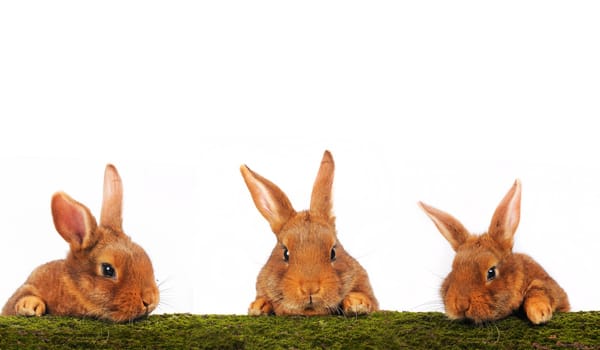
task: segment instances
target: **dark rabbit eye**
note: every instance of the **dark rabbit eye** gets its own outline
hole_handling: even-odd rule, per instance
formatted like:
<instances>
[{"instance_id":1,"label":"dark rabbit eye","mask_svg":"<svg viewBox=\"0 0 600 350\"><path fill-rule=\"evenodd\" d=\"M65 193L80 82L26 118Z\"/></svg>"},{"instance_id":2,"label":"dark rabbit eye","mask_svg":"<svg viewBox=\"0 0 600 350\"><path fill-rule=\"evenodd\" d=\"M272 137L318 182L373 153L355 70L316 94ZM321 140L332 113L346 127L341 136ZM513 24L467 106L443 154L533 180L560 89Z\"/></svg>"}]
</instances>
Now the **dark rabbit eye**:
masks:
<instances>
[{"instance_id":1,"label":"dark rabbit eye","mask_svg":"<svg viewBox=\"0 0 600 350\"><path fill-rule=\"evenodd\" d=\"M496 266L492 266L487 272L487 281L490 281L496 278Z\"/></svg>"},{"instance_id":2,"label":"dark rabbit eye","mask_svg":"<svg viewBox=\"0 0 600 350\"><path fill-rule=\"evenodd\" d=\"M283 257L285 262L288 262L289 260L289 252L287 248L285 247L282 249L284 250L283 253Z\"/></svg>"},{"instance_id":3,"label":"dark rabbit eye","mask_svg":"<svg viewBox=\"0 0 600 350\"><path fill-rule=\"evenodd\" d=\"M116 273L115 269L114 268L111 264L106 263L102 263L101 266L101 270L104 277L113 278L115 277Z\"/></svg>"},{"instance_id":4,"label":"dark rabbit eye","mask_svg":"<svg viewBox=\"0 0 600 350\"><path fill-rule=\"evenodd\" d=\"M331 261L335 261L336 257L336 249L334 246L331 250L330 255L330 259Z\"/></svg>"}]
</instances>

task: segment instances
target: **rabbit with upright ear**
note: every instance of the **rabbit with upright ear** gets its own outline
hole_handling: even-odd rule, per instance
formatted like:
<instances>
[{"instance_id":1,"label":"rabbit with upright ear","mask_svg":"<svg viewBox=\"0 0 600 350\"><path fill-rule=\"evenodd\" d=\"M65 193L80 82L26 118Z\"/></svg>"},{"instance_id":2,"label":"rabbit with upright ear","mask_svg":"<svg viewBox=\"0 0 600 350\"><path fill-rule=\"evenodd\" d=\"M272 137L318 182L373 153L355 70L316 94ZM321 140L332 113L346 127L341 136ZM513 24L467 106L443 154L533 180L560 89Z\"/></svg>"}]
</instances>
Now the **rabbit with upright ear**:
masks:
<instances>
[{"instance_id":1,"label":"rabbit with upright ear","mask_svg":"<svg viewBox=\"0 0 600 350\"><path fill-rule=\"evenodd\" d=\"M26 281L9 299L2 310L2 315L40 316L46 314L97 318L117 322L129 321L147 315L155 309L159 301L159 293L154 276L152 264L146 252L122 231L122 181L115 167L109 164L105 169L103 200L99 226L89 209L61 191L53 195L51 203L52 213L56 230L71 247L66 259L53 261L40 266L34 270Z\"/></svg>"},{"instance_id":2,"label":"rabbit with upright ear","mask_svg":"<svg viewBox=\"0 0 600 350\"><path fill-rule=\"evenodd\" d=\"M564 291L537 262L527 255L512 252L514 235L520 220L521 182L517 180L498 206L493 216L488 232L481 235L470 234L458 220L444 212L420 202L420 206L431 219L456 252L451 271L442 284L441 292L447 316L452 319L469 319L476 323L498 320L522 309L533 324L540 324L549 321L555 311L567 312L570 308L568 298Z\"/></svg>"},{"instance_id":3,"label":"rabbit with upright ear","mask_svg":"<svg viewBox=\"0 0 600 350\"><path fill-rule=\"evenodd\" d=\"M318 174L313 187L310 209L299 212L295 211L286 195L274 184L243 165L240 170L257 208L270 225L277 238L277 243L268 260L258 275L256 286L257 294L255 301L251 303L248 313L252 315L274 314L284 315L366 314L378 309L378 303L373 293L367 273L357 261L346 252L336 236L335 219L332 213L332 190L334 167L333 159L329 151L325 151Z\"/></svg>"}]
</instances>

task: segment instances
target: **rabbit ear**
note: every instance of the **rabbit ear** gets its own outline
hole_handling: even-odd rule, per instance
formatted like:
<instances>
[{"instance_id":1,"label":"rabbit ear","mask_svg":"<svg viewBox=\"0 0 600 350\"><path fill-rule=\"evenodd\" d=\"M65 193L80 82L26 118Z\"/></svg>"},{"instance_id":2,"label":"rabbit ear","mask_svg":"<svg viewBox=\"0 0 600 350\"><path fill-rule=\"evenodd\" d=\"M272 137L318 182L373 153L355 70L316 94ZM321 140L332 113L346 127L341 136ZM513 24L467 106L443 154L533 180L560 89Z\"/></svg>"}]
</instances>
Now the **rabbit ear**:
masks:
<instances>
[{"instance_id":1,"label":"rabbit ear","mask_svg":"<svg viewBox=\"0 0 600 350\"><path fill-rule=\"evenodd\" d=\"M332 209L332 188L334 173L334 162L331 153L325 150L321 163L316 179L314 183L311 197L310 212L330 218Z\"/></svg>"},{"instance_id":2,"label":"rabbit ear","mask_svg":"<svg viewBox=\"0 0 600 350\"><path fill-rule=\"evenodd\" d=\"M102 226L109 227L117 231L122 231L122 205L123 191L121 179L116 169L112 164L108 164L105 169L102 206L100 218L100 225Z\"/></svg>"},{"instance_id":3,"label":"rabbit ear","mask_svg":"<svg viewBox=\"0 0 600 350\"><path fill-rule=\"evenodd\" d=\"M458 220L449 214L420 202L419 205L434 223L440 232L447 240L455 251L466 241L470 234Z\"/></svg>"},{"instance_id":4,"label":"rabbit ear","mask_svg":"<svg viewBox=\"0 0 600 350\"><path fill-rule=\"evenodd\" d=\"M95 219L87 207L80 203L74 200L66 194L61 191L53 195L51 205L53 218L55 227L58 232L70 245L73 251L82 250L92 246L95 242L94 234L96 230L97 224Z\"/></svg>"},{"instance_id":5,"label":"rabbit ear","mask_svg":"<svg viewBox=\"0 0 600 350\"><path fill-rule=\"evenodd\" d=\"M493 216L488 232L492 238L506 250L512 250L514 240L513 239L520 220L521 186L520 180L518 178L511 188L497 207Z\"/></svg>"},{"instance_id":6,"label":"rabbit ear","mask_svg":"<svg viewBox=\"0 0 600 350\"><path fill-rule=\"evenodd\" d=\"M245 164L240 167L241 173L254 201L255 205L264 218L268 221L274 233L278 234L286 222L296 213L284 192L271 182L249 169Z\"/></svg>"}]
</instances>

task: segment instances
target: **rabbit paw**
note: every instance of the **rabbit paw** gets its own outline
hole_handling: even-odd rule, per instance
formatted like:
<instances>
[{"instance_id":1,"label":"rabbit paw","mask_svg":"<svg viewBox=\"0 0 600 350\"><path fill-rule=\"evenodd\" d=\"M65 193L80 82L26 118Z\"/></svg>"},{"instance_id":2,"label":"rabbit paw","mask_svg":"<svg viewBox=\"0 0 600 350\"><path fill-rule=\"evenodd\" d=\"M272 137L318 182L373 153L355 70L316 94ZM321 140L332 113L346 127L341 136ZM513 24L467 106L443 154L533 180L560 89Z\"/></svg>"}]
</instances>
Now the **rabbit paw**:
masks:
<instances>
[{"instance_id":1,"label":"rabbit paw","mask_svg":"<svg viewBox=\"0 0 600 350\"><path fill-rule=\"evenodd\" d=\"M540 324L545 323L551 319L553 312L552 308L547 298L543 297L533 297L526 300L524 306L525 311L529 320L534 324Z\"/></svg>"},{"instance_id":2,"label":"rabbit paw","mask_svg":"<svg viewBox=\"0 0 600 350\"><path fill-rule=\"evenodd\" d=\"M252 302L248 310L248 315L253 316L268 315L273 313L273 307L270 301L262 297L258 297L254 302Z\"/></svg>"},{"instance_id":3,"label":"rabbit paw","mask_svg":"<svg viewBox=\"0 0 600 350\"><path fill-rule=\"evenodd\" d=\"M25 296L18 300L15 306L15 308L17 315L26 316L40 316L46 313L46 306L43 300L36 296Z\"/></svg>"},{"instance_id":4,"label":"rabbit paw","mask_svg":"<svg viewBox=\"0 0 600 350\"><path fill-rule=\"evenodd\" d=\"M365 294L358 292L351 292L343 299L342 304L343 309L344 313L349 314L366 314L372 311L373 306L370 299Z\"/></svg>"}]
</instances>

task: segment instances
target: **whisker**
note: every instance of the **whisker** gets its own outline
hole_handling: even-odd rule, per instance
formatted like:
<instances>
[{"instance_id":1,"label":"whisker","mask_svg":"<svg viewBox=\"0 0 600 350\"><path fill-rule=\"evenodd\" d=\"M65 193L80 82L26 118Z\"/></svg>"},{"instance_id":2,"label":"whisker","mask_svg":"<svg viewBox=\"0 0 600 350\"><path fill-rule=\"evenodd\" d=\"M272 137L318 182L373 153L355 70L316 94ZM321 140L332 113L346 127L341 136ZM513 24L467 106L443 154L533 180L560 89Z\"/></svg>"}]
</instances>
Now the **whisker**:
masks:
<instances>
[{"instance_id":1,"label":"whisker","mask_svg":"<svg viewBox=\"0 0 600 350\"><path fill-rule=\"evenodd\" d=\"M496 339L493 343L499 343L501 337L501 333L500 330L495 322L491 321L484 321L481 326L486 326L484 327L490 331L488 333L490 337L493 337L493 333L497 334L496 335Z\"/></svg>"},{"instance_id":2,"label":"whisker","mask_svg":"<svg viewBox=\"0 0 600 350\"><path fill-rule=\"evenodd\" d=\"M347 315L345 311L341 305L341 304L330 308L335 312L335 314L343 316L345 318L347 318Z\"/></svg>"},{"instance_id":3,"label":"whisker","mask_svg":"<svg viewBox=\"0 0 600 350\"><path fill-rule=\"evenodd\" d=\"M172 276L168 276L163 279L156 279L157 285L159 292L160 297L159 302L155 309L152 313L156 313L167 312L174 309L174 307L170 300L176 293L173 293L174 289L172 286Z\"/></svg>"},{"instance_id":4,"label":"whisker","mask_svg":"<svg viewBox=\"0 0 600 350\"><path fill-rule=\"evenodd\" d=\"M161 299L155 310L152 312L154 313L169 312L169 310L173 310L174 308L173 304L171 304L167 298L166 300L162 298Z\"/></svg>"},{"instance_id":5,"label":"whisker","mask_svg":"<svg viewBox=\"0 0 600 350\"><path fill-rule=\"evenodd\" d=\"M167 277L166 279L162 280L157 280L156 283L157 281L157 286L159 289L160 290L162 286L166 283L169 283L171 279L171 277Z\"/></svg>"},{"instance_id":6,"label":"whisker","mask_svg":"<svg viewBox=\"0 0 600 350\"><path fill-rule=\"evenodd\" d=\"M433 300L435 301L430 301L419 304L411 308L410 311L417 311L425 309L427 310L432 308L434 312L435 311L444 312L445 308L443 302L439 300Z\"/></svg>"}]
</instances>

